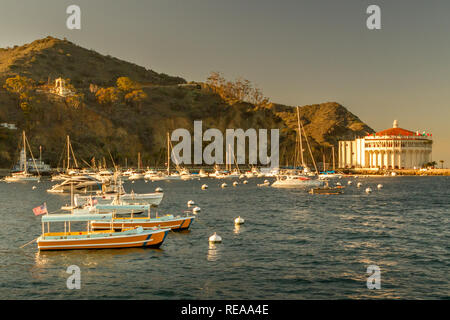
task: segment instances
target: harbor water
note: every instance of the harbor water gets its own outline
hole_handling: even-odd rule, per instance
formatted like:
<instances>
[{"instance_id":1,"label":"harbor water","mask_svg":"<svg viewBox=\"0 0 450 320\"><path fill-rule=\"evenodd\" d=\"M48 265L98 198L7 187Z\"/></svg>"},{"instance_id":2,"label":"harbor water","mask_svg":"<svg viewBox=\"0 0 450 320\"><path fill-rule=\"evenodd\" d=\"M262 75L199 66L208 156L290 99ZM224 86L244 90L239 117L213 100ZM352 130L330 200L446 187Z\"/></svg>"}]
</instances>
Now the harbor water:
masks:
<instances>
[{"instance_id":1,"label":"harbor water","mask_svg":"<svg viewBox=\"0 0 450 320\"><path fill-rule=\"evenodd\" d=\"M344 178L339 180L344 187L342 195L313 195L302 189L280 189L256 186L265 180L258 178L248 179L249 183L232 186L233 179L224 180L206 179L188 181L126 182L124 186L127 191L133 190L137 193L153 192L157 186L164 189L164 199L157 210L160 215L166 214L181 215L187 209L187 201L193 200L201 209L189 231L169 234L160 249L121 249L38 252L35 242L21 249L23 245L41 234L40 218L33 215L32 209L45 201L50 212L70 202L70 195L49 194L45 191L56 182L0 183L0 299L289 299L450 299L450 293L450 177L396 177ZM367 286L367 268L371 265L379 266L381 273L381 288L369 290ZM81 289L67 289L67 267L77 265L81 272ZM215 232L223 238L222 243L210 245L207 239ZM233 222L239 215L246 223L237 228ZM373 193L365 194L365 188L371 186ZM228 185L227 189L219 186L225 181ZM203 184L210 186L207 190L200 189ZM377 184L383 184L383 189L377 189Z\"/></svg>"}]
</instances>

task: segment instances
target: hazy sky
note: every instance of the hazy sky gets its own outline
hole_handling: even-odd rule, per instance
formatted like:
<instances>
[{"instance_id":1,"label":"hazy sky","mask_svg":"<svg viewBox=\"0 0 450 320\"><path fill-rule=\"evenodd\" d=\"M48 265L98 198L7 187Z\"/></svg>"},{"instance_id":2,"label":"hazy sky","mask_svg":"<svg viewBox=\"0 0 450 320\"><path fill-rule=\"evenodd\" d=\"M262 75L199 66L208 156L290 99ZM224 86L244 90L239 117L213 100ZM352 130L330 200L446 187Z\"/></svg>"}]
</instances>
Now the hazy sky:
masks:
<instances>
[{"instance_id":1,"label":"hazy sky","mask_svg":"<svg viewBox=\"0 0 450 320\"><path fill-rule=\"evenodd\" d=\"M181 76L187 80L204 81L211 71L219 71L231 79L241 76L257 84L272 101L290 105L301 105L333 101L339 102L377 131L391 127L394 119L399 120L399 126L406 129L432 132L434 140L433 160L445 160L448 167L450 162L450 1L424 1L402 0L381 1L349 0L336 1L266 0L127 0L66 1L60 0L22 0L14 1L0 0L0 47L19 45L50 35L61 38L65 37L78 45L136 63L159 72ZM66 29L66 7L74 3L81 7L81 30ZM371 3L381 7L381 30L368 30L366 26L367 8Z\"/></svg>"}]
</instances>

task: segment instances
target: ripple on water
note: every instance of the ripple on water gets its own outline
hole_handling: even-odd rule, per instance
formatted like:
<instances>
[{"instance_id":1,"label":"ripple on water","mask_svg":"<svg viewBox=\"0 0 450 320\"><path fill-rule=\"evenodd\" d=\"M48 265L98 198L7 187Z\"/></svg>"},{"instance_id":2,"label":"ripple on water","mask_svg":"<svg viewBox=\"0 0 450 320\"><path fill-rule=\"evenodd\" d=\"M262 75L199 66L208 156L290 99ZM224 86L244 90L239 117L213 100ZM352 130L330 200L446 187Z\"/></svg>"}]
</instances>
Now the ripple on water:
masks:
<instances>
[{"instance_id":1,"label":"ripple on water","mask_svg":"<svg viewBox=\"0 0 450 320\"><path fill-rule=\"evenodd\" d=\"M188 233L170 233L160 250L136 249L36 253L36 245L18 248L40 234L40 220L32 214L31 209L45 201L51 212L70 200L67 196L47 194L46 190L54 183L43 181L36 190L31 190L31 184L0 184L2 223L0 230L0 298L97 299L332 299L342 298L363 299L407 298L449 299L449 211L450 179L446 177L388 177L384 178L359 178L364 187L348 186L345 178L341 182L345 187L343 196L310 195L305 190L289 190L256 187L265 179L249 179L249 184L221 189L219 181L208 179L208 190L200 190L205 181L137 182L132 185L127 181L124 188L138 192L151 192L159 185L165 190L165 196L158 213L180 214L184 211L188 200L194 200L202 209ZM66 289L67 267L75 264L81 268L82 290L70 290ZM382 290L368 290L366 285L368 265L380 266L382 281ZM222 236L224 242L211 248L208 239L215 231ZM238 215L247 221L237 229L233 222ZM368 196L363 190L370 185L374 191ZM379 190L375 187L381 182L385 187Z\"/></svg>"}]
</instances>

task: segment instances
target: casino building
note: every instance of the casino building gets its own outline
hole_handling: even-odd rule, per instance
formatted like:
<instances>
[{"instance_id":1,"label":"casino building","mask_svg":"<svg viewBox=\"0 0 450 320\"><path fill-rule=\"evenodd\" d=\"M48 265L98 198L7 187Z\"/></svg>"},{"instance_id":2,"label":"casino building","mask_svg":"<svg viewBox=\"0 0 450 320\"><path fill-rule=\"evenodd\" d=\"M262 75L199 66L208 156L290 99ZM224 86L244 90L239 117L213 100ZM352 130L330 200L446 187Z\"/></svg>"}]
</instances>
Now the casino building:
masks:
<instances>
[{"instance_id":1,"label":"casino building","mask_svg":"<svg viewBox=\"0 0 450 320\"><path fill-rule=\"evenodd\" d=\"M420 168L426 163L431 161L432 149L432 134L422 133L409 131L398 127L398 121L394 120L393 127L362 138L358 138L353 141L339 141L339 168L369 168L392 169L407 169Z\"/></svg>"}]
</instances>

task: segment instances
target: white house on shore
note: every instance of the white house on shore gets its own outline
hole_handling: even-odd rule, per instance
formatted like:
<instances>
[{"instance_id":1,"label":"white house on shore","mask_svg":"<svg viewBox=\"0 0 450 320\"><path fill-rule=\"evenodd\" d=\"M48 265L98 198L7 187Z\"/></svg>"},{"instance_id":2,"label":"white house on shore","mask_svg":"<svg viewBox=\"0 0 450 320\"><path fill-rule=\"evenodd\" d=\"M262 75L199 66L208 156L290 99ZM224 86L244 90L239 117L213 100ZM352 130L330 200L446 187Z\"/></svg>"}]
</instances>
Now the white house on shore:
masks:
<instances>
[{"instance_id":1,"label":"white house on shore","mask_svg":"<svg viewBox=\"0 0 450 320\"><path fill-rule=\"evenodd\" d=\"M422 133L406 130L398 127L398 121L395 120L392 128L381 131L363 138L358 138L352 141L339 141L339 168L359 168L400 169L407 169L420 168L426 163L431 162L432 148L432 135L424 132Z\"/></svg>"},{"instance_id":2,"label":"white house on shore","mask_svg":"<svg viewBox=\"0 0 450 320\"><path fill-rule=\"evenodd\" d=\"M2 123L1 122L0 127L6 128L10 130L17 130L17 126L15 124L7 123Z\"/></svg>"}]
</instances>

